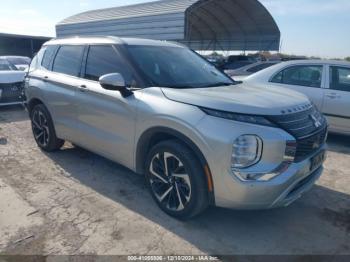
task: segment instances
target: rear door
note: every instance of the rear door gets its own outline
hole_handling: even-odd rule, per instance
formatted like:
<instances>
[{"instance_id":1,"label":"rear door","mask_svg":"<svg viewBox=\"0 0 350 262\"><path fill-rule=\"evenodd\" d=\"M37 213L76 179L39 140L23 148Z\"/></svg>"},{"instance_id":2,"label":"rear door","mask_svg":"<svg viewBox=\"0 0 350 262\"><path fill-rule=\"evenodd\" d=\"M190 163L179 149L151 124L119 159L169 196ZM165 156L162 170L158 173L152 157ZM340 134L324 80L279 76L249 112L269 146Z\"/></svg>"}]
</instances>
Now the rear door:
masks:
<instances>
[{"instance_id":1,"label":"rear door","mask_svg":"<svg viewBox=\"0 0 350 262\"><path fill-rule=\"evenodd\" d=\"M128 167L132 167L133 163L133 155L136 115L137 94L125 98L121 96L120 92L116 91L105 90L99 83L99 78L103 75L111 73L120 73L124 78L128 85L134 85L133 74L130 68L115 47L111 45L93 45L90 46L85 59L85 69L82 76L86 79L81 79L79 83L80 88L77 94L78 112L77 123L79 123L80 135L78 143L82 146L116 161Z\"/></svg>"},{"instance_id":2,"label":"rear door","mask_svg":"<svg viewBox=\"0 0 350 262\"><path fill-rule=\"evenodd\" d=\"M76 94L82 61L85 46L81 45L63 45L65 46L60 46L53 56L54 57L53 62L46 65L45 57L43 61L43 66L49 68L43 72L42 79L46 82L45 102L52 116L57 134L58 137L74 142L79 136L76 119L77 108L76 105Z\"/></svg>"},{"instance_id":3,"label":"rear door","mask_svg":"<svg viewBox=\"0 0 350 262\"><path fill-rule=\"evenodd\" d=\"M318 108L322 108L323 101L324 89L326 81L325 67L320 64L302 64L298 65L289 66L280 71L270 79L271 84L279 86L288 88L302 93L308 96L311 101L315 103Z\"/></svg>"},{"instance_id":4,"label":"rear door","mask_svg":"<svg viewBox=\"0 0 350 262\"><path fill-rule=\"evenodd\" d=\"M344 133L350 133L350 67L345 67L341 66L331 65L329 68L329 84L327 89L325 89L325 95L324 102L322 110L327 117L332 131Z\"/></svg>"}]
</instances>

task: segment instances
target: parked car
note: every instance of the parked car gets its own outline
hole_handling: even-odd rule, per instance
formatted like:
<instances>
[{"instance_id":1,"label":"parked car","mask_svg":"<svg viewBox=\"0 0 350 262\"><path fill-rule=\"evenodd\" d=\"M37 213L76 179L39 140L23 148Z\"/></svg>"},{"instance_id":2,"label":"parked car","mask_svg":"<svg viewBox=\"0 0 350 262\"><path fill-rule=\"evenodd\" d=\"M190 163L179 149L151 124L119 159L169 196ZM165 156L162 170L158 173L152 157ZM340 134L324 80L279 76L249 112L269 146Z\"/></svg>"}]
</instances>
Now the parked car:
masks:
<instances>
[{"instance_id":1,"label":"parked car","mask_svg":"<svg viewBox=\"0 0 350 262\"><path fill-rule=\"evenodd\" d=\"M245 79L248 84L263 87L285 87L302 93L308 96L313 102L326 116L330 125L330 131L337 133L350 134L350 63L343 61L311 60L294 61L284 62L257 73Z\"/></svg>"},{"instance_id":2,"label":"parked car","mask_svg":"<svg viewBox=\"0 0 350 262\"><path fill-rule=\"evenodd\" d=\"M19 104L23 103L24 97L24 80L26 73L17 69L13 64L9 63L7 59L0 58L0 106L9 105Z\"/></svg>"},{"instance_id":3,"label":"parked car","mask_svg":"<svg viewBox=\"0 0 350 262\"><path fill-rule=\"evenodd\" d=\"M205 59L218 68L220 68L220 66L224 63L224 59L222 57L218 56L203 56Z\"/></svg>"},{"instance_id":4,"label":"parked car","mask_svg":"<svg viewBox=\"0 0 350 262\"><path fill-rule=\"evenodd\" d=\"M265 61L261 62L258 62L242 67L238 69L232 70L225 70L225 73L236 80L243 80L248 76L253 74L257 72L267 68L280 62L278 61Z\"/></svg>"},{"instance_id":5,"label":"parked car","mask_svg":"<svg viewBox=\"0 0 350 262\"><path fill-rule=\"evenodd\" d=\"M1 59L5 59L6 60L17 68L18 70L23 71L27 71L29 66L31 62L31 60L29 57L19 56L0 56Z\"/></svg>"},{"instance_id":6,"label":"parked car","mask_svg":"<svg viewBox=\"0 0 350 262\"><path fill-rule=\"evenodd\" d=\"M145 174L152 196L161 209L172 216L183 219L195 216L211 205L230 208L249 209L260 209L287 206L309 190L322 173L325 154L325 140L327 133L326 120L304 95L291 91L282 92L278 89L260 89L236 83L196 53L179 44L151 40L109 37L78 37L52 40L45 44L32 63L26 82L27 107L30 115L34 137L39 147L46 151L53 151L61 148L65 140L117 162L140 174Z\"/></svg>"},{"instance_id":7,"label":"parked car","mask_svg":"<svg viewBox=\"0 0 350 262\"><path fill-rule=\"evenodd\" d=\"M242 55L232 55L228 57L227 57L226 61L219 67L221 70L235 70L243 67L257 62L257 61L254 57Z\"/></svg>"},{"instance_id":8,"label":"parked car","mask_svg":"<svg viewBox=\"0 0 350 262\"><path fill-rule=\"evenodd\" d=\"M227 57L227 62L229 62L244 61L257 62L257 59L255 57L243 55L231 55Z\"/></svg>"}]
</instances>

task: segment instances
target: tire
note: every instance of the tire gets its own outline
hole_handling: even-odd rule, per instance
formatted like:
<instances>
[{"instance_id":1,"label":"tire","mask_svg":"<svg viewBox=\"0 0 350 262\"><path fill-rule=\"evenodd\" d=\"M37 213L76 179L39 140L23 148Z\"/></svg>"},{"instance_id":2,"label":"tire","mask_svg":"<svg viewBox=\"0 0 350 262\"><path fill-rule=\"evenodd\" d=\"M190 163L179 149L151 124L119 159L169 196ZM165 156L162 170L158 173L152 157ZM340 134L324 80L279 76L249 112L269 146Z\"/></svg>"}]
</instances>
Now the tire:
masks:
<instances>
[{"instance_id":1,"label":"tire","mask_svg":"<svg viewBox=\"0 0 350 262\"><path fill-rule=\"evenodd\" d=\"M38 104L31 110L30 115L33 134L35 140L38 146L44 151L49 152L55 151L61 148L65 141L57 138L52 119L46 107L42 104Z\"/></svg>"},{"instance_id":2,"label":"tire","mask_svg":"<svg viewBox=\"0 0 350 262\"><path fill-rule=\"evenodd\" d=\"M179 141L175 140L168 140L155 145L148 154L146 162L146 177L149 188L153 198L161 209L169 215L178 219L184 220L192 218L198 215L206 209L209 203L207 185L203 169L195 155L190 149Z\"/></svg>"}]
</instances>

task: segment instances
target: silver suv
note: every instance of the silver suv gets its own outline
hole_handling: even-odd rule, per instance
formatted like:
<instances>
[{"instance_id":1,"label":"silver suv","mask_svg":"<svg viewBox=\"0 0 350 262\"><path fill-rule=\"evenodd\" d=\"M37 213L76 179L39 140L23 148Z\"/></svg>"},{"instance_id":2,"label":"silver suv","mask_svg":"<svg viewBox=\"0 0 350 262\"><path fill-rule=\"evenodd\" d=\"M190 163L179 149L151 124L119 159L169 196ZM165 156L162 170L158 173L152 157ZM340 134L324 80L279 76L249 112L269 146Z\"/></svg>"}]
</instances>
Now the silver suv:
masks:
<instances>
[{"instance_id":1,"label":"silver suv","mask_svg":"<svg viewBox=\"0 0 350 262\"><path fill-rule=\"evenodd\" d=\"M30 114L34 136L39 147L46 151L59 150L65 140L117 162L140 174L145 174L152 196L161 209L172 216L184 219L192 217L203 211L210 205L240 209L262 209L287 206L308 190L321 175L325 156L327 129L326 120L304 95L285 89L278 88L259 89L235 82L194 52L179 44L141 39L122 39L114 37L76 37L48 41L32 62L26 84L27 107Z\"/></svg>"}]
</instances>

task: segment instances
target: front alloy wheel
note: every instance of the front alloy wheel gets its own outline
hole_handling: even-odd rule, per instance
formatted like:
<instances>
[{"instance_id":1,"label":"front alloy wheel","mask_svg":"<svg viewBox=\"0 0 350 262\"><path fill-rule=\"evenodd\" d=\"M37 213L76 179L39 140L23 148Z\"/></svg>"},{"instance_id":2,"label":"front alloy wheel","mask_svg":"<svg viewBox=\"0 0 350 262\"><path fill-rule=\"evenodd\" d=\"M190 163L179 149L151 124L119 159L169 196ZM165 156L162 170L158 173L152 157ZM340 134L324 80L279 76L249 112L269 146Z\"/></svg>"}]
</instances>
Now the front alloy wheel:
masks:
<instances>
[{"instance_id":1,"label":"front alloy wheel","mask_svg":"<svg viewBox=\"0 0 350 262\"><path fill-rule=\"evenodd\" d=\"M154 156L151 162L149 170L150 174L150 179L151 187L156 197L161 204L164 204L167 209L174 211L179 211L184 210L185 207L189 202L191 198L191 185L190 178L182 162L174 155L168 152L159 153Z\"/></svg>"},{"instance_id":2,"label":"front alloy wheel","mask_svg":"<svg viewBox=\"0 0 350 262\"><path fill-rule=\"evenodd\" d=\"M195 216L205 210L208 205L208 189L203 169L194 153L186 146L179 141L175 140L168 140L155 145L151 150L148 155L146 163L146 175L151 193L154 199L162 210L172 216L181 219L187 219Z\"/></svg>"}]
</instances>

